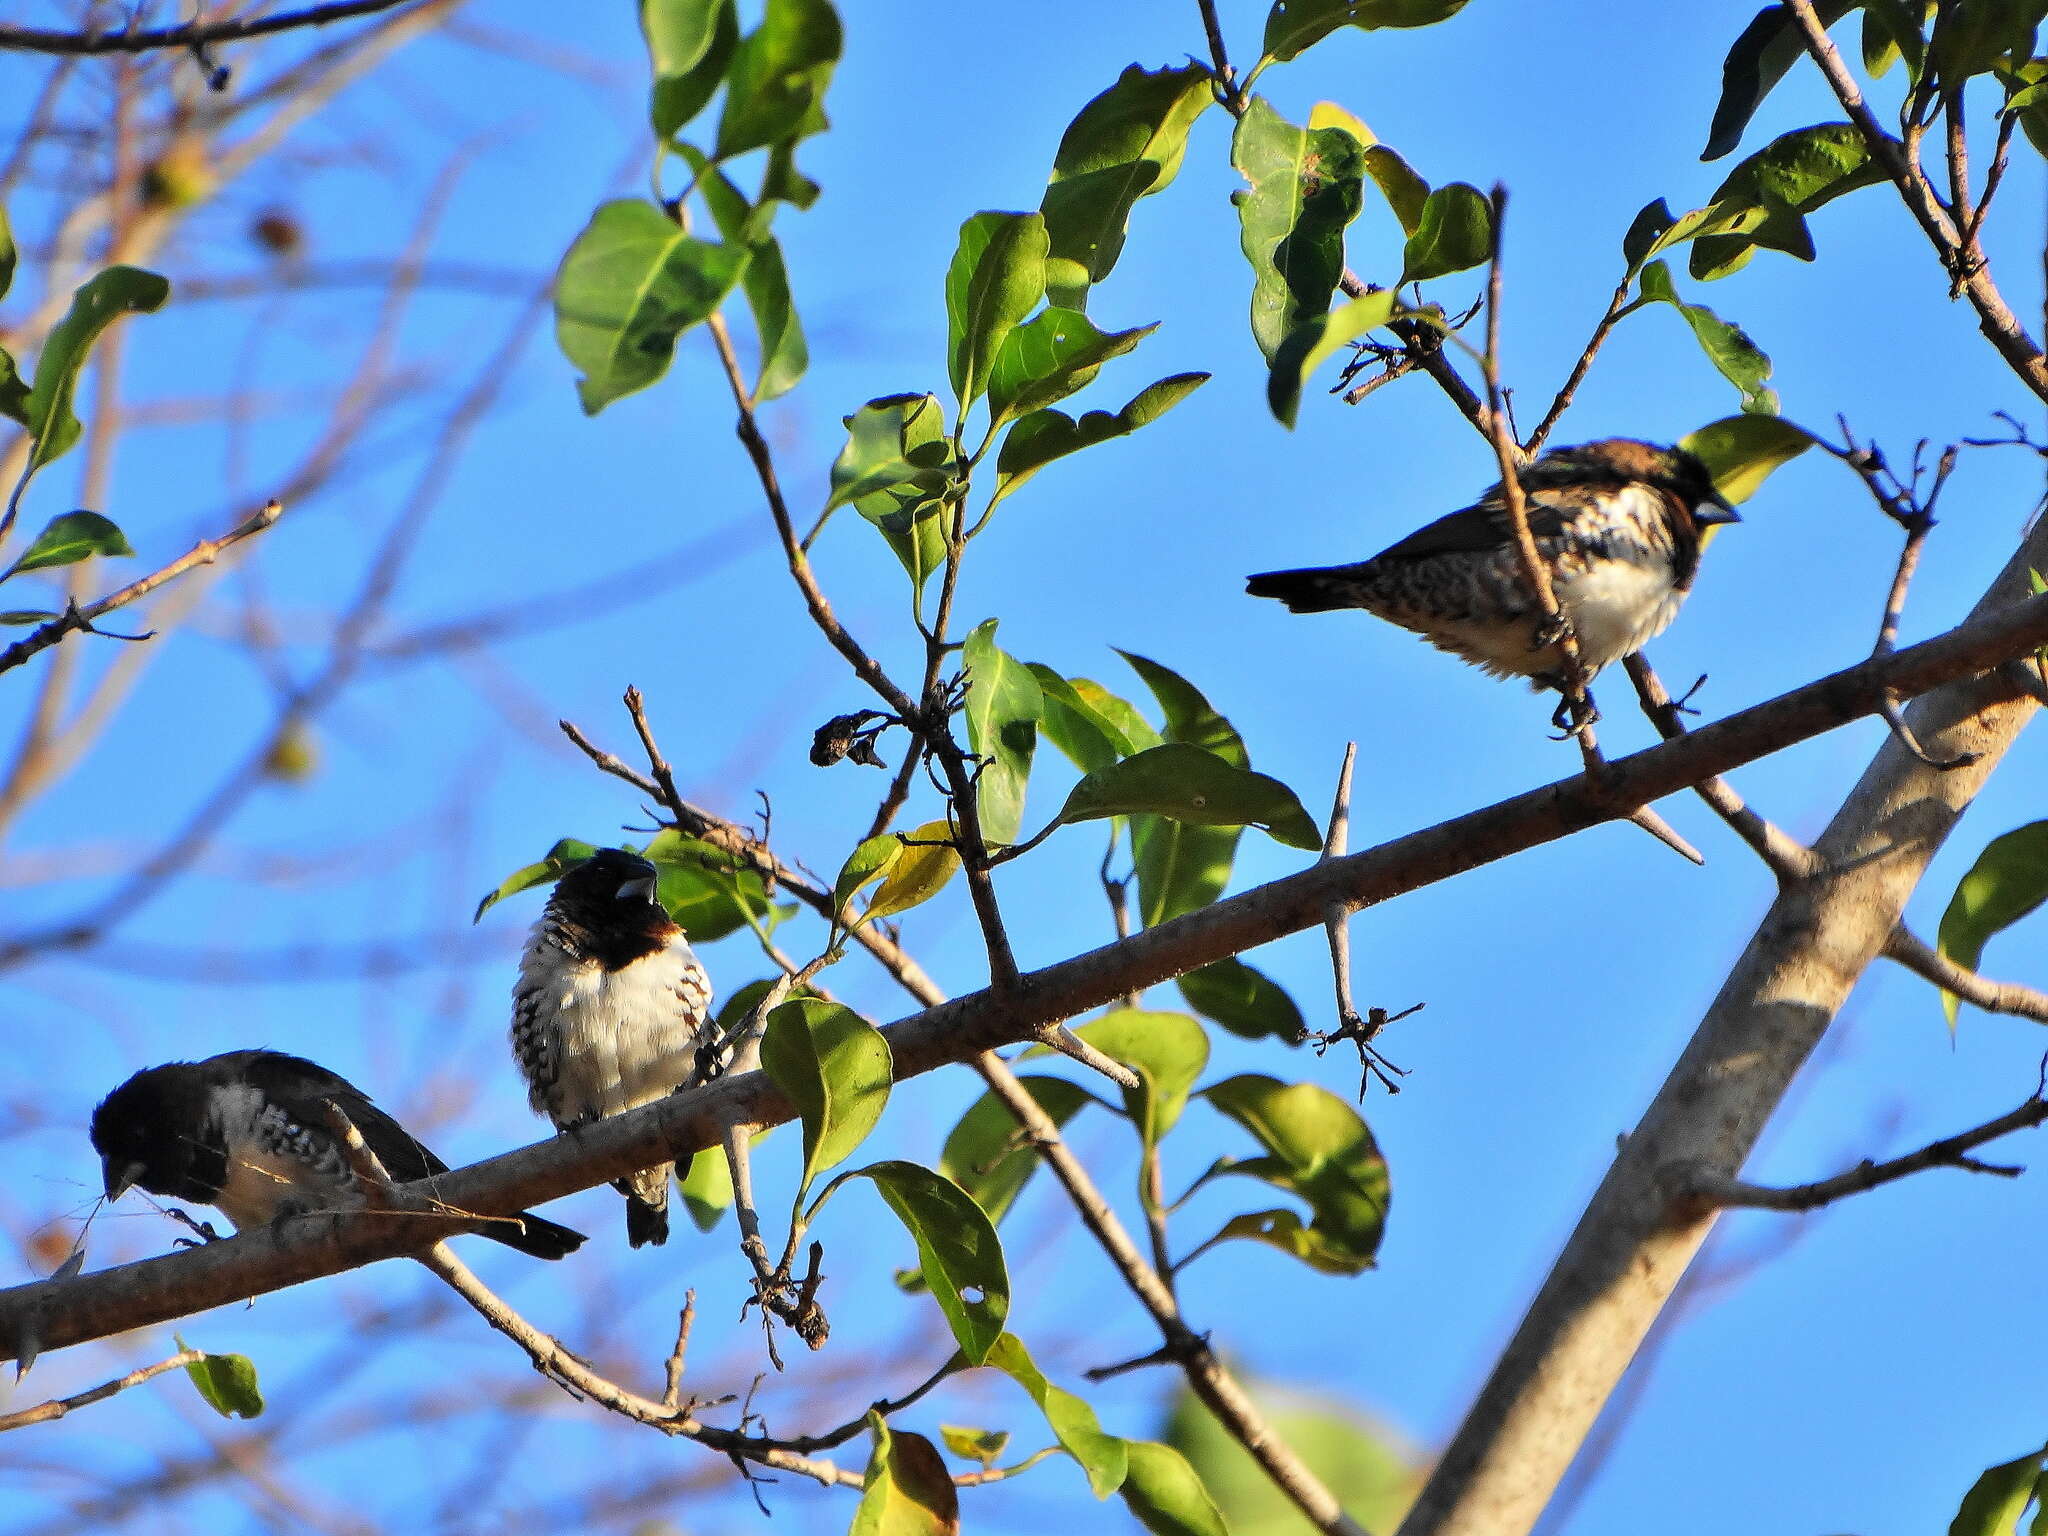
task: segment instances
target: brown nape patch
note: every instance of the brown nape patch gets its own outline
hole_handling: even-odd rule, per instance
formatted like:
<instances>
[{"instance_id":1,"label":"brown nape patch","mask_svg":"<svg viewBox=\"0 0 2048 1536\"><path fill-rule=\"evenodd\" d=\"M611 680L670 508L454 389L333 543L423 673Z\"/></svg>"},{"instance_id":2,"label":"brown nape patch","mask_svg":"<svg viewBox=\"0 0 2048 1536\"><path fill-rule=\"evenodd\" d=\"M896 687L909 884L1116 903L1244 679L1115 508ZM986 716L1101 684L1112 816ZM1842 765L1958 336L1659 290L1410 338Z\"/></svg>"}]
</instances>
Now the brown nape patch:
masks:
<instances>
[{"instance_id":1,"label":"brown nape patch","mask_svg":"<svg viewBox=\"0 0 2048 1536\"><path fill-rule=\"evenodd\" d=\"M1588 462L1622 480L1637 481L1654 481L1667 477L1670 471L1669 454L1655 445L1633 439L1615 438L1590 443L1577 450Z\"/></svg>"}]
</instances>

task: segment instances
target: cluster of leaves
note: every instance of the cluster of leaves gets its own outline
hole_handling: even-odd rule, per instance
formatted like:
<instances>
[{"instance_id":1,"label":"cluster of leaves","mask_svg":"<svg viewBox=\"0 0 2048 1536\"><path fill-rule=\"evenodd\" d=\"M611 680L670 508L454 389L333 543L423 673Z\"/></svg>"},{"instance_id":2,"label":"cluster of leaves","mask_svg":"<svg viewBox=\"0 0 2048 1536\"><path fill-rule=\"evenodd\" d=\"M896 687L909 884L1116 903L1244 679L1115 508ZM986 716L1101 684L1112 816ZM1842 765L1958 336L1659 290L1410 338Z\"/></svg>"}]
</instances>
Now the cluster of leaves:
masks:
<instances>
[{"instance_id":1,"label":"cluster of leaves","mask_svg":"<svg viewBox=\"0 0 2048 1536\"><path fill-rule=\"evenodd\" d=\"M154 312L167 300L170 285L162 276L133 267L113 266L95 275L77 290L67 313L51 330L41 350L32 382L22 379L12 355L0 349L0 413L23 428L29 439L28 453L0 514L0 546L14 523L33 475L74 447L83 429L72 405L77 384L95 342L110 324L126 314ZM119 526L98 512L77 510L54 517L17 557L0 568L0 583L25 573L67 566L95 556L128 556L134 554ZM17 264L17 254L4 210L0 210L0 299L9 293ZM45 623L59 616L49 610L0 610L0 625Z\"/></svg>"}]
</instances>

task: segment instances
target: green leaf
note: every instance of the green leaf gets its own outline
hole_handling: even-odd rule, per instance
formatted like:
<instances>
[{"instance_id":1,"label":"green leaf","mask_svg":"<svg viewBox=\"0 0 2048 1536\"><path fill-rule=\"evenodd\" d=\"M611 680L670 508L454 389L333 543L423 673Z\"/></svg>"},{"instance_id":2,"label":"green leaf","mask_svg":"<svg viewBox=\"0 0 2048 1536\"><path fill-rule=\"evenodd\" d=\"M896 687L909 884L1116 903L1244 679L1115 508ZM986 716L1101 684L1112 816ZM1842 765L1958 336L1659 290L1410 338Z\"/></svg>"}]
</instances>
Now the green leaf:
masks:
<instances>
[{"instance_id":1,"label":"green leaf","mask_svg":"<svg viewBox=\"0 0 2048 1536\"><path fill-rule=\"evenodd\" d=\"M956 1456L964 1460L979 1462L984 1468L992 1467L1001 1456L1011 1440L1010 1432L987 1430L963 1426L940 1425L940 1434L947 1448Z\"/></svg>"},{"instance_id":2,"label":"green leaf","mask_svg":"<svg viewBox=\"0 0 2048 1536\"><path fill-rule=\"evenodd\" d=\"M1155 815L1132 818L1131 843L1139 887L1139 920L1144 926L1151 927L1211 903L1227 885L1241 834L1241 828L1201 826Z\"/></svg>"},{"instance_id":3,"label":"green leaf","mask_svg":"<svg viewBox=\"0 0 2048 1536\"><path fill-rule=\"evenodd\" d=\"M593 415L612 402L658 381L668 369L677 337L715 311L737 281L747 261L746 249L700 241L687 235L664 211L643 200L615 200L601 205L565 255L558 273L554 298L557 342L567 359L582 372L577 391L585 414Z\"/></svg>"},{"instance_id":4,"label":"green leaf","mask_svg":"<svg viewBox=\"0 0 2048 1536\"><path fill-rule=\"evenodd\" d=\"M671 829L658 833L641 852L657 866L657 899L694 941L710 942L748 926L749 916L771 929L793 910L786 904L779 907L770 900L760 874L750 867L741 866L729 852Z\"/></svg>"},{"instance_id":5,"label":"green leaf","mask_svg":"<svg viewBox=\"0 0 2048 1536\"><path fill-rule=\"evenodd\" d=\"M1805 218L1824 204L1855 189L1885 181L1885 173L1869 153L1861 133L1850 123L1822 123L1781 135L1736 166L1715 193L1708 210L1731 229L1702 232L1694 242L1688 266L1695 279L1712 280L1739 269L1758 247L1778 250L1801 260L1813 260L1815 250Z\"/></svg>"},{"instance_id":6,"label":"green leaf","mask_svg":"<svg viewBox=\"0 0 2048 1536\"><path fill-rule=\"evenodd\" d=\"M592 857L597 850L595 845L575 839L563 839L556 842L542 860L516 870L480 901L473 916L473 923L500 900L539 885L554 883L570 867Z\"/></svg>"},{"instance_id":7,"label":"green leaf","mask_svg":"<svg viewBox=\"0 0 2048 1536\"><path fill-rule=\"evenodd\" d=\"M1966 969L1976 971L1988 938L2035 911L2048 897L2048 821L2036 821L1992 839L1962 879L1940 920L1937 939L1939 953ZM1941 1000L1951 1029L1956 1023L1958 998L1944 989Z\"/></svg>"},{"instance_id":8,"label":"green leaf","mask_svg":"<svg viewBox=\"0 0 2048 1536\"><path fill-rule=\"evenodd\" d=\"M905 835L908 840L899 842L900 853L890 864L884 881L868 902L861 916L864 921L895 915L931 900L962 867L957 849L945 840L955 835L946 820L924 823Z\"/></svg>"},{"instance_id":9,"label":"green leaf","mask_svg":"<svg viewBox=\"0 0 2048 1536\"><path fill-rule=\"evenodd\" d=\"M27 423L28 387L22 380L14 360L4 349L0 349L0 414L26 427Z\"/></svg>"},{"instance_id":10,"label":"green leaf","mask_svg":"<svg viewBox=\"0 0 2048 1536\"><path fill-rule=\"evenodd\" d=\"M1302 849L1320 850L1321 835L1293 792L1276 779L1231 765L1207 750L1179 743L1167 743L1085 776L1070 793L1058 819L1068 824L1110 816L1149 813L1203 826L1258 826L1282 843Z\"/></svg>"},{"instance_id":11,"label":"green leaf","mask_svg":"<svg viewBox=\"0 0 2048 1536\"><path fill-rule=\"evenodd\" d=\"M44 610L0 610L0 625L9 626L23 626L43 623L60 617L56 612Z\"/></svg>"},{"instance_id":12,"label":"green leaf","mask_svg":"<svg viewBox=\"0 0 2048 1536\"><path fill-rule=\"evenodd\" d=\"M893 834L885 833L866 839L856 847L843 864L833 884L833 908L836 913L843 913L847 904L860 889L882 877L904 851L903 845Z\"/></svg>"},{"instance_id":13,"label":"green leaf","mask_svg":"<svg viewBox=\"0 0 2048 1536\"><path fill-rule=\"evenodd\" d=\"M1161 707L1166 724L1164 741L1198 746L1240 769L1250 767L1248 752L1231 722L1216 710L1198 688L1177 672L1149 658L1120 649L1117 653L1138 673Z\"/></svg>"},{"instance_id":14,"label":"green leaf","mask_svg":"<svg viewBox=\"0 0 2048 1536\"><path fill-rule=\"evenodd\" d=\"M983 1094L959 1120L946 1140L937 1169L969 1194L994 1223L1001 1221L1040 1163L1040 1149L1021 1136L1017 1122L1003 1102L992 1092ZM1056 1125L1063 1127L1085 1104L1096 1101L1090 1093L1065 1079L1026 1074L1018 1080Z\"/></svg>"},{"instance_id":15,"label":"green leaf","mask_svg":"<svg viewBox=\"0 0 2048 1536\"><path fill-rule=\"evenodd\" d=\"M862 1493L848 1536L957 1536L959 1528L958 1493L937 1449L923 1436L904 1430L892 1430L880 1413L871 1409L866 1417L873 1439L873 1451L867 1466Z\"/></svg>"},{"instance_id":16,"label":"green leaf","mask_svg":"<svg viewBox=\"0 0 2048 1536\"><path fill-rule=\"evenodd\" d=\"M113 323L126 314L156 312L168 298L171 286L163 276L130 266L118 265L97 273L76 291L67 314L51 329L38 357L33 384L21 402L27 429L36 442L27 468L32 472L56 459L75 444L83 428L71 408L76 385L94 342Z\"/></svg>"},{"instance_id":17,"label":"green leaf","mask_svg":"<svg viewBox=\"0 0 2048 1536\"><path fill-rule=\"evenodd\" d=\"M1156 741L1156 734L1147 742L1132 741L1120 722L1085 695L1075 682L1067 679L1048 666L1034 662L1027 665L1040 687L1042 707L1039 725L1042 734L1083 772L1096 771ZM1127 715L1135 717L1135 710L1119 699ZM1099 685L1088 685L1100 693Z\"/></svg>"},{"instance_id":18,"label":"green leaf","mask_svg":"<svg viewBox=\"0 0 2048 1536\"><path fill-rule=\"evenodd\" d=\"M827 510L849 502L879 530L911 578L916 592L945 561L942 495L952 483L952 450L945 434L944 412L935 396L906 394L873 399L845 421L850 438L833 465Z\"/></svg>"},{"instance_id":19,"label":"green leaf","mask_svg":"<svg viewBox=\"0 0 2048 1536\"><path fill-rule=\"evenodd\" d=\"M1239 122L1232 144L1232 163L1251 186L1235 195L1240 217L1242 249L1254 272L1250 322L1254 337L1269 364L1290 332L1326 313L1344 266L1343 230L1363 207L1364 146L1344 127L1297 128L1280 116L1264 98L1253 96Z\"/></svg>"},{"instance_id":20,"label":"green leaf","mask_svg":"<svg viewBox=\"0 0 2048 1536\"><path fill-rule=\"evenodd\" d=\"M985 392L1000 349L1012 332L1034 310L1045 293L1046 228L1040 213L981 212L964 222L946 281L949 376L962 413Z\"/></svg>"},{"instance_id":21,"label":"green leaf","mask_svg":"<svg viewBox=\"0 0 2048 1536\"><path fill-rule=\"evenodd\" d=\"M1093 380L1106 361L1129 352L1156 328L1157 324L1111 333L1100 332L1082 311L1053 306L1008 333L996 355L987 390L992 416L997 422L1048 406L1080 390Z\"/></svg>"},{"instance_id":22,"label":"green leaf","mask_svg":"<svg viewBox=\"0 0 2048 1536\"><path fill-rule=\"evenodd\" d=\"M0 205L0 298L4 298L10 289L17 262L17 251L11 232L11 226L4 205Z\"/></svg>"},{"instance_id":23,"label":"green leaf","mask_svg":"<svg viewBox=\"0 0 2048 1536\"><path fill-rule=\"evenodd\" d=\"M1423 27L1446 20L1461 10L1468 0L1275 0L1266 21L1262 46L1264 55L1282 62L1293 59L1343 25L1366 29Z\"/></svg>"},{"instance_id":24,"label":"green leaf","mask_svg":"<svg viewBox=\"0 0 2048 1536\"><path fill-rule=\"evenodd\" d=\"M187 1364L185 1370L202 1398L223 1418L253 1419L261 1415L265 1408L254 1364L243 1354L207 1354ZM188 1347L178 1340L180 1349Z\"/></svg>"},{"instance_id":25,"label":"green leaf","mask_svg":"<svg viewBox=\"0 0 2048 1536\"><path fill-rule=\"evenodd\" d=\"M921 1274L945 1315L964 1358L971 1366L986 1363L1001 1335L1010 1300L1009 1280L1001 1246L990 1218L970 1196L941 1174L907 1161L883 1161L841 1177L867 1177L909 1231L918 1247Z\"/></svg>"},{"instance_id":26,"label":"green leaf","mask_svg":"<svg viewBox=\"0 0 2048 1536\"><path fill-rule=\"evenodd\" d=\"M774 145L789 146L827 127L821 105L842 47L842 27L829 0L767 0L760 27L737 45L728 74L728 90L715 141L715 156L722 160L755 149Z\"/></svg>"},{"instance_id":27,"label":"green leaf","mask_svg":"<svg viewBox=\"0 0 2048 1536\"><path fill-rule=\"evenodd\" d=\"M707 104L723 79L738 37L734 0L640 0L640 20L654 75L650 104L650 122L657 139L668 141Z\"/></svg>"},{"instance_id":28,"label":"green leaf","mask_svg":"<svg viewBox=\"0 0 2048 1536\"><path fill-rule=\"evenodd\" d=\"M1681 300L1664 261L1652 261L1641 270L1641 293L1645 300L1670 304L1681 313L1710 362L1740 392L1744 412L1776 414L1777 395L1765 385L1773 370L1771 361L1741 327L1722 320L1710 309Z\"/></svg>"},{"instance_id":29,"label":"green leaf","mask_svg":"<svg viewBox=\"0 0 2048 1536\"><path fill-rule=\"evenodd\" d=\"M1769 92L1804 54L1802 35L1790 10L1774 2L1758 13L1732 47L1724 62L1722 91L1711 124L1707 146L1700 157L1706 162L1716 159L1734 150L1754 113ZM1852 8L1856 0L1816 0L1815 11L1824 26L1831 26Z\"/></svg>"},{"instance_id":30,"label":"green leaf","mask_svg":"<svg viewBox=\"0 0 2048 1536\"><path fill-rule=\"evenodd\" d=\"M1042 1411L1056 1439L1085 1472L1095 1497L1105 1498L1123 1484L1129 1467L1125 1441L1103 1432L1092 1408L1081 1398L1050 1383L1036 1365L1024 1345L1012 1334L1002 1334L987 1353L984 1363L1007 1374L1022 1387Z\"/></svg>"},{"instance_id":31,"label":"green leaf","mask_svg":"<svg viewBox=\"0 0 2048 1536\"><path fill-rule=\"evenodd\" d=\"M1199 1013L1246 1039L1274 1038L1291 1045L1299 1042L1306 1028L1301 1013L1287 992L1264 974L1233 956L1202 967L1178 977L1178 987L1186 1001Z\"/></svg>"},{"instance_id":32,"label":"green leaf","mask_svg":"<svg viewBox=\"0 0 2048 1536\"><path fill-rule=\"evenodd\" d=\"M1909 80L1917 82L1923 71L1925 48L1921 17L1930 8L1918 0L1862 0L1862 54L1866 70L1873 79L1881 77L1895 60L1905 59Z\"/></svg>"},{"instance_id":33,"label":"green leaf","mask_svg":"<svg viewBox=\"0 0 2048 1536\"><path fill-rule=\"evenodd\" d=\"M1327 361L1360 337L1388 322L1398 304L1395 294L1383 289L1349 301L1327 315L1311 317L1286 336L1272 357L1267 388L1269 408L1282 425L1294 427L1303 385Z\"/></svg>"},{"instance_id":34,"label":"green leaf","mask_svg":"<svg viewBox=\"0 0 2048 1536\"><path fill-rule=\"evenodd\" d=\"M1710 471L1716 491L1731 503L1745 502L1777 467L1804 452L1817 441L1811 434L1778 416L1746 414L1722 419L1683 437L1677 445L1696 455Z\"/></svg>"},{"instance_id":35,"label":"green leaf","mask_svg":"<svg viewBox=\"0 0 2048 1536\"><path fill-rule=\"evenodd\" d=\"M1428 183L1393 149L1383 144L1368 144L1364 151L1364 168L1380 189L1396 216L1405 237L1413 236L1419 227L1431 189Z\"/></svg>"},{"instance_id":36,"label":"green leaf","mask_svg":"<svg viewBox=\"0 0 2048 1536\"><path fill-rule=\"evenodd\" d=\"M1119 1490L1131 1514L1154 1536L1230 1536L1223 1515L1190 1464L1178 1450L1158 1442L1126 1440L1127 1475Z\"/></svg>"},{"instance_id":37,"label":"green leaf","mask_svg":"<svg viewBox=\"0 0 2048 1536\"><path fill-rule=\"evenodd\" d=\"M1213 100L1209 71L1191 63L1181 68L1149 72L1135 65L1126 68L1116 83L1086 104L1063 133L1041 207L1048 238L1048 289L1053 305L1084 310L1088 287L1108 275L1120 257L1130 213L1137 199L1164 189L1178 173L1191 124Z\"/></svg>"},{"instance_id":38,"label":"green leaf","mask_svg":"<svg viewBox=\"0 0 2048 1536\"><path fill-rule=\"evenodd\" d=\"M732 1204L734 1196L730 1164L718 1149L706 1149L693 1154L687 1172L677 1178L677 1186L692 1222L701 1233L715 1230ZM756 1130L753 1137L757 1145L765 1132Z\"/></svg>"},{"instance_id":39,"label":"green leaf","mask_svg":"<svg viewBox=\"0 0 2048 1536\"><path fill-rule=\"evenodd\" d=\"M1285 1084L1264 1075L1244 1074L1213 1085L1202 1093L1211 1105L1249 1131L1268 1155L1234 1162L1226 1171L1256 1178L1305 1200L1313 1218L1305 1228L1293 1211L1267 1211L1234 1218L1218 1233L1218 1238L1247 1237L1274 1245L1324 1273L1355 1274L1371 1267L1384 1230L1389 1197L1388 1171L1368 1128L1353 1107L1313 1083Z\"/></svg>"},{"instance_id":40,"label":"green leaf","mask_svg":"<svg viewBox=\"0 0 2048 1536\"><path fill-rule=\"evenodd\" d=\"M1344 1404L1299 1393L1264 1390L1253 1384L1251 1391L1263 1422L1307 1464L1362 1529L1392 1532L1421 1485L1421 1471L1414 1454L1399 1447L1386 1429ZM1313 1536L1313 1529L1240 1444L1184 1386L1177 1393L1162 1437L1187 1458L1233 1531L1268 1536Z\"/></svg>"},{"instance_id":41,"label":"green leaf","mask_svg":"<svg viewBox=\"0 0 2048 1536\"><path fill-rule=\"evenodd\" d=\"M1050 462L1108 440L1130 434L1164 414L1211 377L1205 373L1183 373L1160 380L1139 393L1118 412L1089 411L1077 421L1056 409L1040 409L1020 419L1008 432L998 454L998 487L989 505L994 506Z\"/></svg>"},{"instance_id":42,"label":"green leaf","mask_svg":"<svg viewBox=\"0 0 2048 1536\"><path fill-rule=\"evenodd\" d=\"M993 843L1014 844L1018 839L1026 790L1043 704L1038 685L1030 670L997 647L994 639L998 620L990 619L973 629L965 640L961 654L967 677L966 713L970 750L988 760L977 778L977 800L983 837Z\"/></svg>"},{"instance_id":43,"label":"green leaf","mask_svg":"<svg viewBox=\"0 0 2048 1536\"><path fill-rule=\"evenodd\" d=\"M817 999L801 999L780 1004L770 1014L761 1045L761 1066L798 1110L803 1130L804 1170L797 1198L799 1202L817 1175L844 1161L875 1127L888 1101L891 1083L891 1053L881 1033L845 1006Z\"/></svg>"},{"instance_id":44,"label":"green leaf","mask_svg":"<svg viewBox=\"0 0 2048 1536\"><path fill-rule=\"evenodd\" d=\"M34 570L64 566L95 556L131 556L135 553L116 524L98 513L80 510L58 516L47 525L15 563L0 578Z\"/></svg>"},{"instance_id":45,"label":"green leaf","mask_svg":"<svg viewBox=\"0 0 2048 1536\"><path fill-rule=\"evenodd\" d=\"M2033 1498L2036 1478L2041 1474L2048 1452L2036 1451L2028 1455L1985 1470L1966 1495L1948 1529L1950 1536L2016 1536L2018 1521Z\"/></svg>"},{"instance_id":46,"label":"green leaf","mask_svg":"<svg viewBox=\"0 0 2048 1536\"><path fill-rule=\"evenodd\" d=\"M2042 7L2028 0L1953 0L1936 11L1934 30L1927 41L1926 70L1944 86L1959 88L1971 77L1989 72L2004 59L2022 60L2032 55L2036 30L2043 16Z\"/></svg>"},{"instance_id":47,"label":"green leaf","mask_svg":"<svg viewBox=\"0 0 2048 1536\"><path fill-rule=\"evenodd\" d=\"M1132 1070L1140 1080L1138 1088L1122 1090L1126 1108L1147 1148L1154 1146L1175 1126L1183 1110L1192 1084L1209 1061L1209 1040L1201 1025L1185 1014L1119 1008L1075 1031L1080 1037ZM1035 1047L1033 1054L1043 1053L1045 1047Z\"/></svg>"},{"instance_id":48,"label":"green leaf","mask_svg":"<svg viewBox=\"0 0 2048 1536\"><path fill-rule=\"evenodd\" d=\"M1417 226L1404 247L1401 283L1424 281L1479 266L1488 260L1493 250L1492 210L1487 198L1471 185L1456 181L1430 192Z\"/></svg>"},{"instance_id":49,"label":"green leaf","mask_svg":"<svg viewBox=\"0 0 2048 1536\"><path fill-rule=\"evenodd\" d=\"M762 210L751 207L730 180L690 145L676 146L692 169L704 200L725 242L748 252L739 282L756 325L760 358L753 391L757 404L778 397L794 386L808 369L808 348L791 294L785 265L778 241L766 231L766 198Z\"/></svg>"}]
</instances>

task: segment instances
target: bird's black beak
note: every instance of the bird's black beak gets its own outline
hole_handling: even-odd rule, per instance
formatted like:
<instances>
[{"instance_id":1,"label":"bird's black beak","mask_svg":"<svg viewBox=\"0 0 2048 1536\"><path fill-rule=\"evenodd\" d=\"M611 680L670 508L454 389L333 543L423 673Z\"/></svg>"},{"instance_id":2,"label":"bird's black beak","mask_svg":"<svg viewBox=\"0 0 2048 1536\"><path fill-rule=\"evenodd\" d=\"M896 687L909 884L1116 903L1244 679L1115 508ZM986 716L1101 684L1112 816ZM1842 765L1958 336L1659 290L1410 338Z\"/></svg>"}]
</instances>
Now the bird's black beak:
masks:
<instances>
[{"instance_id":1,"label":"bird's black beak","mask_svg":"<svg viewBox=\"0 0 2048 1536\"><path fill-rule=\"evenodd\" d=\"M1733 505L1717 493L1711 492L1692 509L1695 521L1704 527L1735 523L1743 520Z\"/></svg>"},{"instance_id":2,"label":"bird's black beak","mask_svg":"<svg viewBox=\"0 0 2048 1536\"><path fill-rule=\"evenodd\" d=\"M145 1170L145 1165L137 1160L118 1164L111 1154L102 1159L105 1196L110 1201L117 1199L136 1184Z\"/></svg>"},{"instance_id":3,"label":"bird's black beak","mask_svg":"<svg viewBox=\"0 0 2048 1536\"><path fill-rule=\"evenodd\" d=\"M616 894L617 899L636 899L652 902L656 900L655 894L657 878L653 873L624 883L619 888Z\"/></svg>"}]
</instances>

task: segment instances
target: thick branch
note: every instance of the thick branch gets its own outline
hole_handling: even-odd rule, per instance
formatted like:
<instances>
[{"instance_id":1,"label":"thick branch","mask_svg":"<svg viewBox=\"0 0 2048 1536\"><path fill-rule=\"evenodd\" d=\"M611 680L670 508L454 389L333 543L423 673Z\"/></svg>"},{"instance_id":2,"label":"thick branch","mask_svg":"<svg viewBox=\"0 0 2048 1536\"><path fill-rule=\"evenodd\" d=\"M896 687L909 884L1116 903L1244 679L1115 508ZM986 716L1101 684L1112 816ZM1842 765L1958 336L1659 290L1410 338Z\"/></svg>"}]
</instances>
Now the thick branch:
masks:
<instances>
[{"instance_id":1,"label":"thick branch","mask_svg":"<svg viewBox=\"0 0 2048 1536\"><path fill-rule=\"evenodd\" d=\"M1670 742L1612 762L1599 786L1577 775L1354 855L1329 861L1022 977L1017 989L973 993L900 1021L886 1030L899 1080L1035 1038L1041 1027L1285 935L1322 925L1333 902L1356 910L1626 814L1637 806L1877 710L1886 689L1914 695L1966 676L1978 679L1942 705L1977 719L1980 734L2008 733L2033 705L2004 673L1977 676L2048 642L2048 595L2019 602L1888 658L1870 660ZM311 1217L193 1250L81 1276L63 1284L38 1283L0 1291L0 1357L11 1358L26 1337L47 1350L160 1322L384 1258L418 1253L437 1232L371 1215L353 1218ZM447 1209L504 1215L718 1144L727 1124L771 1125L792 1119L794 1110L761 1072L733 1076L447 1175L419 1187ZM1967 793L1988 770L1988 761L1922 792L1940 798ZM1886 827L1897 844L1917 849L1913 827ZM1846 867L1883 865L1883 857L1857 855Z\"/></svg>"}]
</instances>

